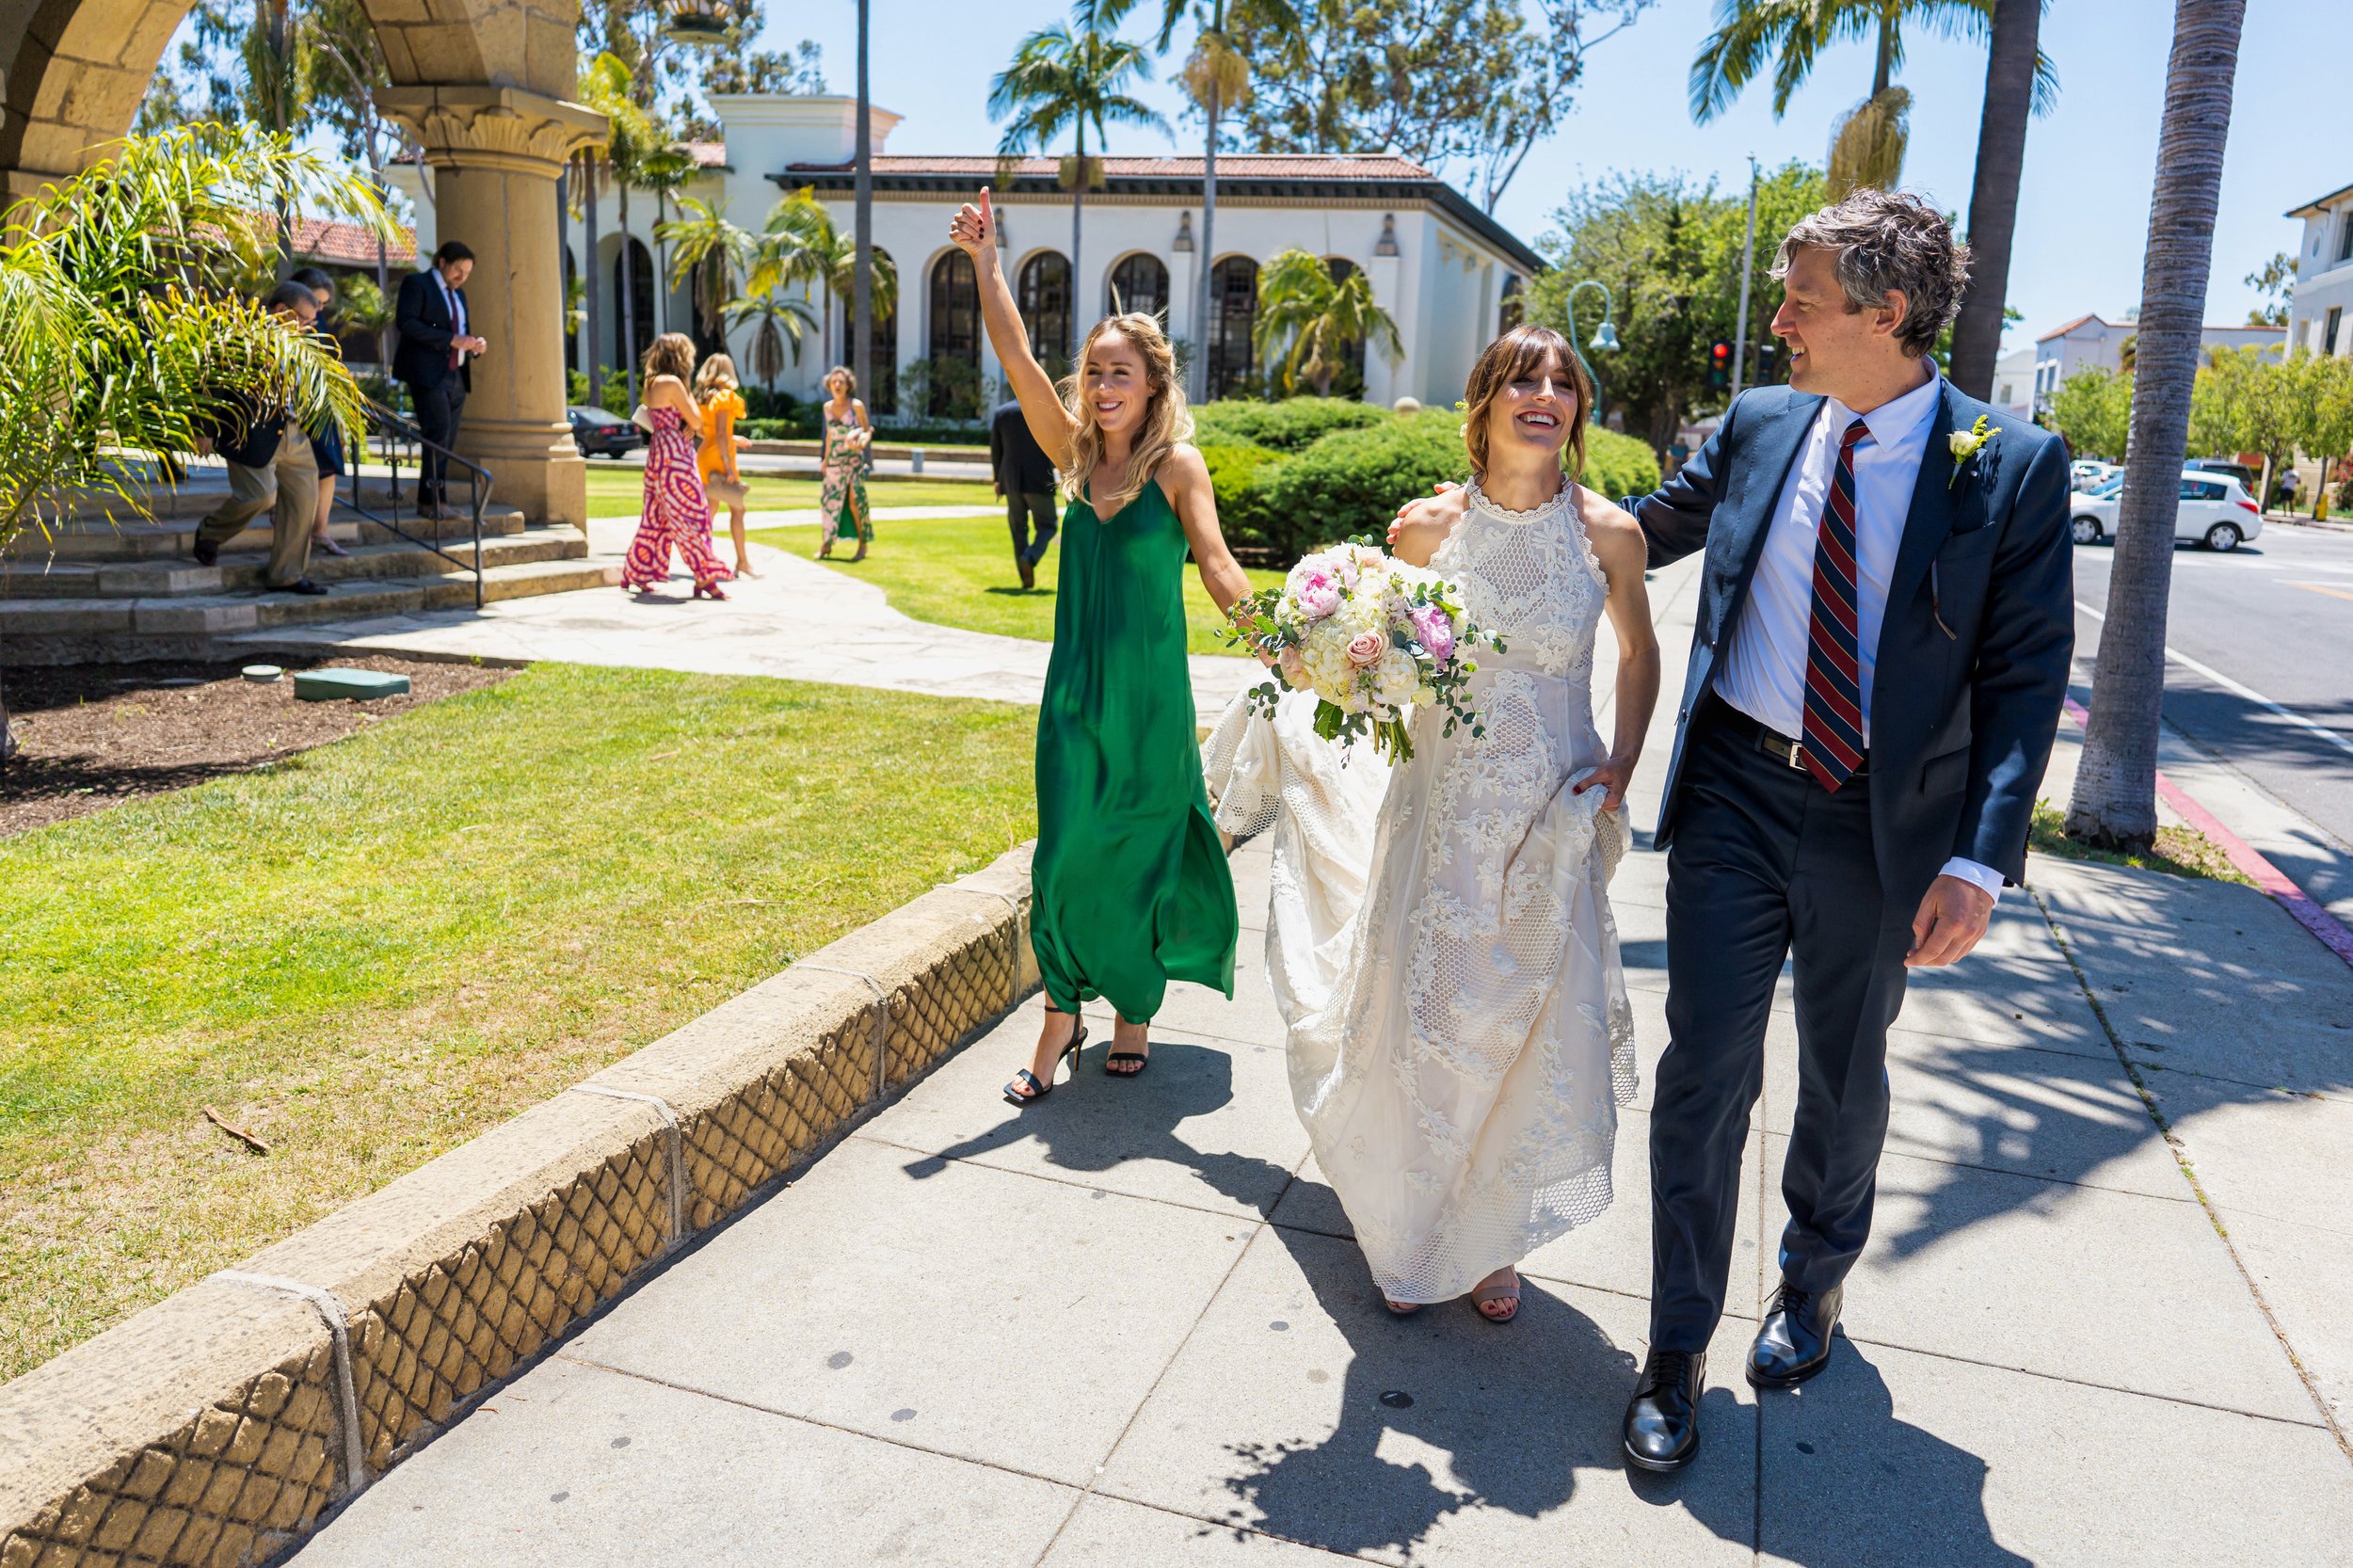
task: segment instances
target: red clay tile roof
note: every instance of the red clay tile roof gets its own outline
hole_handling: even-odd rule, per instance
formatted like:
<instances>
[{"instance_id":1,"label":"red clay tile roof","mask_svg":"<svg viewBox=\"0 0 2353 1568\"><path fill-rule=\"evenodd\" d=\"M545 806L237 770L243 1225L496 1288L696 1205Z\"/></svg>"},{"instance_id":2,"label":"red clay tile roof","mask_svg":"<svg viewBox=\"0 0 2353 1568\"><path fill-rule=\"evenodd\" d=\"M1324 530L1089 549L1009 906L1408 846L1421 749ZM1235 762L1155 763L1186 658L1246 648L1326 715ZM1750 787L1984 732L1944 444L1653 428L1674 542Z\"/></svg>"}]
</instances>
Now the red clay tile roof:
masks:
<instances>
[{"instance_id":1,"label":"red clay tile roof","mask_svg":"<svg viewBox=\"0 0 2353 1568\"><path fill-rule=\"evenodd\" d=\"M360 225L338 221L305 218L296 222L291 253L301 261L349 266L373 266L378 259L376 235ZM414 267L416 255L412 230L398 226L385 247L388 263L404 267Z\"/></svg>"}]
</instances>

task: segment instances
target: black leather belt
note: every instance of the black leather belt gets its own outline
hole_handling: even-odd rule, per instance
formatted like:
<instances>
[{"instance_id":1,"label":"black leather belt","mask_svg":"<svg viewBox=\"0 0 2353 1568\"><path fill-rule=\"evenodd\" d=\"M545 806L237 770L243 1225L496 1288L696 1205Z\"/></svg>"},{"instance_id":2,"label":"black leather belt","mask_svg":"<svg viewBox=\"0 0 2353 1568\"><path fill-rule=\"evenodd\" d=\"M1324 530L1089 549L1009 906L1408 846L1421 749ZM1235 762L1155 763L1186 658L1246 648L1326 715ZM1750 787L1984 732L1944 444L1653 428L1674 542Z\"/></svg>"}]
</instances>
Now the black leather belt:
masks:
<instances>
[{"instance_id":1,"label":"black leather belt","mask_svg":"<svg viewBox=\"0 0 2353 1568\"><path fill-rule=\"evenodd\" d=\"M1783 765L1802 772L1805 767L1802 744L1771 728L1742 711L1719 698L1716 705L1718 718L1727 730ZM1869 761L1867 753L1849 776L1863 776L1868 773Z\"/></svg>"}]
</instances>

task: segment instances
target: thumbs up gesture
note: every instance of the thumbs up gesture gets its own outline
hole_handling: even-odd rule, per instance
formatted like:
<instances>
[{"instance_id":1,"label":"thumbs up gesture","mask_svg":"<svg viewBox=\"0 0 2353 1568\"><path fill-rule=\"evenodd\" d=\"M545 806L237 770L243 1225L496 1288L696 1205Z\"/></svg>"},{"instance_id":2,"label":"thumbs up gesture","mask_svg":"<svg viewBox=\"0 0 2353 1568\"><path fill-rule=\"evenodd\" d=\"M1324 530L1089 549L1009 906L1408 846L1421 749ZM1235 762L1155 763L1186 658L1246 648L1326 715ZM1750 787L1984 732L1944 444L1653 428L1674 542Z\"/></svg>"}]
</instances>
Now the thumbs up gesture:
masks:
<instances>
[{"instance_id":1,"label":"thumbs up gesture","mask_svg":"<svg viewBox=\"0 0 2353 1568\"><path fill-rule=\"evenodd\" d=\"M984 186L979 191L977 204L966 203L960 207L951 223L951 240L969 255L983 269L996 264L996 232L989 187Z\"/></svg>"}]
</instances>

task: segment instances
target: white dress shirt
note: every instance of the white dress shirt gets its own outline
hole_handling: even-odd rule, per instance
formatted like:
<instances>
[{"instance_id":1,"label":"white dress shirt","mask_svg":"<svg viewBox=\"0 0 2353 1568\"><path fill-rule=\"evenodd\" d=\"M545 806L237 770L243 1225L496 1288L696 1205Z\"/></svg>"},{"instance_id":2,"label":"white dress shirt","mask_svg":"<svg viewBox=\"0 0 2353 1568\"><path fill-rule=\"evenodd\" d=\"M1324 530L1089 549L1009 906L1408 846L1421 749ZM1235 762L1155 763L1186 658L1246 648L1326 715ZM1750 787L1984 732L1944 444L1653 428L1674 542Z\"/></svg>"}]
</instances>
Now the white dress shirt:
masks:
<instances>
[{"instance_id":1,"label":"white dress shirt","mask_svg":"<svg viewBox=\"0 0 2353 1568\"><path fill-rule=\"evenodd\" d=\"M1854 451L1858 641L1864 739L1869 743L1877 648L1884 617L1890 582L1942 390L1942 377L1933 374L1925 384L1860 416L1833 397L1824 401L1780 493L1746 600L1719 667L1716 689L1728 703L1785 737L1801 737L1817 528L1828 501L1845 431L1859 416L1871 433ZM2000 872L1956 856L1942 870L1997 897L2005 883Z\"/></svg>"}]
</instances>

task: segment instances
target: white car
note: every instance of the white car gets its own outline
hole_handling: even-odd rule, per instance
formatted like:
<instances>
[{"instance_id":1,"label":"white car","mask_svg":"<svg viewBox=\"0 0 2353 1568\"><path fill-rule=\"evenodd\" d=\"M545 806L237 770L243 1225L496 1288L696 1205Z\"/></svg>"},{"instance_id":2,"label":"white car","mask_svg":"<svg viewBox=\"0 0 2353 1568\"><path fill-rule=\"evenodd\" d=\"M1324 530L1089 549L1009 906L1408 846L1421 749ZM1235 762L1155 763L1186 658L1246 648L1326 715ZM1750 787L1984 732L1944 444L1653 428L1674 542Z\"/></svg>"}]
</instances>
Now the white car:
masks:
<instances>
[{"instance_id":1,"label":"white car","mask_svg":"<svg viewBox=\"0 0 2353 1568\"><path fill-rule=\"evenodd\" d=\"M2180 476L2180 497L2175 524L2175 540L2196 542L2217 552L2227 552L2261 534L2261 510L2242 483L2228 474L2185 470ZM2121 471L2096 488L2069 497L2073 542L2084 546L2114 541L2124 477Z\"/></svg>"},{"instance_id":2,"label":"white car","mask_svg":"<svg viewBox=\"0 0 2353 1568\"><path fill-rule=\"evenodd\" d=\"M2071 489L2078 492L2093 490L2122 472L2122 468L2119 465L2096 459L2079 459L2071 464Z\"/></svg>"}]
</instances>

